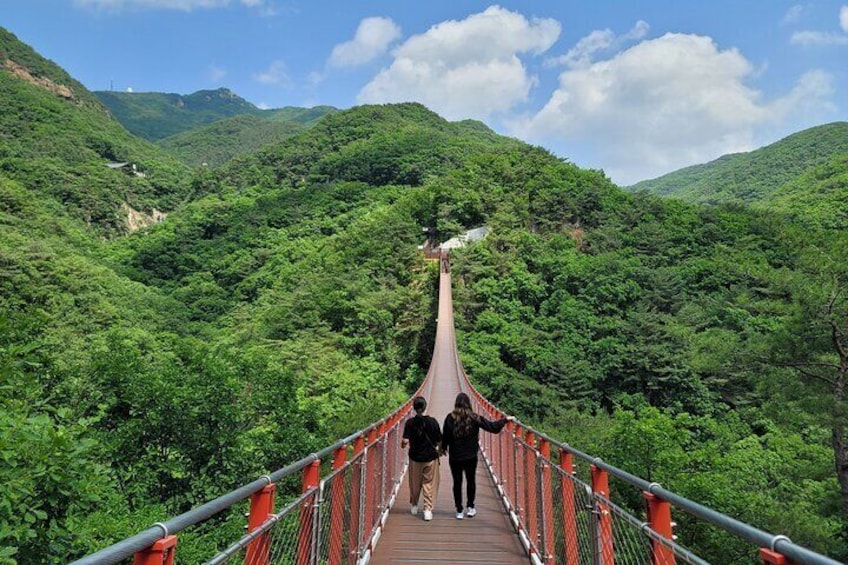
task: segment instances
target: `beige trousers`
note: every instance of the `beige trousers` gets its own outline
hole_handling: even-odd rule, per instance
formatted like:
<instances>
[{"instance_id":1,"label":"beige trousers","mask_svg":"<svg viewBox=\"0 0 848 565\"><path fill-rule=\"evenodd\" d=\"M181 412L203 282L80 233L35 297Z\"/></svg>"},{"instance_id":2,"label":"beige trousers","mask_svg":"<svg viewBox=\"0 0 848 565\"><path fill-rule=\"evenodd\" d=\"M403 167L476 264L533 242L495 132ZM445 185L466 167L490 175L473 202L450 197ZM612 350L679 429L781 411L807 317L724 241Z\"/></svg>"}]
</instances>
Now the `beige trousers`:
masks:
<instances>
[{"instance_id":1,"label":"beige trousers","mask_svg":"<svg viewBox=\"0 0 848 565\"><path fill-rule=\"evenodd\" d=\"M438 458L429 462L423 463L409 460L409 469L410 505L417 505L423 490L423 509L432 511L434 506L434 502L438 494L438 489L440 477L439 472L440 465Z\"/></svg>"}]
</instances>

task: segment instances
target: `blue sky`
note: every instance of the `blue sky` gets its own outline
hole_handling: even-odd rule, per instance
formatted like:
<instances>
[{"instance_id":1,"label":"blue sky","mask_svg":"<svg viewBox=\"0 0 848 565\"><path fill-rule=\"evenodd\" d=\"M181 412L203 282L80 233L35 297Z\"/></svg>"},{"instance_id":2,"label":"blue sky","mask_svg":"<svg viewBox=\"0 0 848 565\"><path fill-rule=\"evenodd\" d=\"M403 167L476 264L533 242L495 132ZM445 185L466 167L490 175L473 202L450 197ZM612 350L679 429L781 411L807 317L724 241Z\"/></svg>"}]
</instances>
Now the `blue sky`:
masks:
<instances>
[{"instance_id":1,"label":"blue sky","mask_svg":"<svg viewBox=\"0 0 848 565\"><path fill-rule=\"evenodd\" d=\"M449 120L476 118L501 133L539 145L583 167L601 169L623 186L734 152L751 150L811 126L848 119L848 1L718 0L703 1L677 0L518 0L495 3L471 1L329 0L2 0L0 24L93 90L124 90L186 93L225 86L260 107L331 105L342 109L365 103L419 101Z\"/></svg>"}]
</instances>

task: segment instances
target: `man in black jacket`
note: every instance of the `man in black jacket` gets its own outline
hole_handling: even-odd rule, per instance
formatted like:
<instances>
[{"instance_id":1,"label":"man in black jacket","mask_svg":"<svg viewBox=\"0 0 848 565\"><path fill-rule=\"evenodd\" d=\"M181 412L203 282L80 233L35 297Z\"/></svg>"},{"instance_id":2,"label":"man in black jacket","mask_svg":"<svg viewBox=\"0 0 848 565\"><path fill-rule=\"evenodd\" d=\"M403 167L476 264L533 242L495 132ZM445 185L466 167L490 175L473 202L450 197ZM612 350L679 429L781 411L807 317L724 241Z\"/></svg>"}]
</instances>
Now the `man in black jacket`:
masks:
<instances>
[{"instance_id":1,"label":"man in black jacket","mask_svg":"<svg viewBox=\"0 0 848 565\"><path fill-rule=\"evenodd\" d=\"M402 447L409 446L409 477L411 514L418 514L418 502L423 490L423 517L426 522L433 519L433 504L438 492L439 474L439 448L442 437L441 431L438 423L433 417L424 415L427 403L423 397L419 396L413 400L413 408L416 415L406 421L403 432Z\"/></svg>"}]
</instances>

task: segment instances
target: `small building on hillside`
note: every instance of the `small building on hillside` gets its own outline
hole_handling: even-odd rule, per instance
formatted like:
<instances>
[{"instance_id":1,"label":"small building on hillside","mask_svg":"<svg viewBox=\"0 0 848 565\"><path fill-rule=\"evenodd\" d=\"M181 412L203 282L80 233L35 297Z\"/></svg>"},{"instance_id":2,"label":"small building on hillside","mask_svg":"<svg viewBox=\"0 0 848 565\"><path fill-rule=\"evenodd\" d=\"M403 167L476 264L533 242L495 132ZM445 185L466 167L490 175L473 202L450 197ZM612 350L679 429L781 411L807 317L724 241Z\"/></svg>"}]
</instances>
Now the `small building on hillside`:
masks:
<instances>
[{"instance_id":1,"label":"small building on hillside","mask_svg":"<svg viewBox=\"0 0 848 565\"><path fill-rule=\"evenodd\" d=\"M470 230L464 234L462 234L448 240L440 245L440 249L451 249L463 247L472 242L478 241L484 238L488 234L489 229L486 225L481 227Z\"/></svg>"},{"instance_id":2,"label":"small building on hillside","mask_svg":"<svg viewBox=\"0 0 848 565\"><path fill-rule=\"evenodd\" d=\"M128 174L132 174L138 177L143 178L146 176L144 172L139 171L137 166L135 163L123 162L107 162L107 167L111 169L120 169L124 170Z\"/></svg>"}]
</instances>

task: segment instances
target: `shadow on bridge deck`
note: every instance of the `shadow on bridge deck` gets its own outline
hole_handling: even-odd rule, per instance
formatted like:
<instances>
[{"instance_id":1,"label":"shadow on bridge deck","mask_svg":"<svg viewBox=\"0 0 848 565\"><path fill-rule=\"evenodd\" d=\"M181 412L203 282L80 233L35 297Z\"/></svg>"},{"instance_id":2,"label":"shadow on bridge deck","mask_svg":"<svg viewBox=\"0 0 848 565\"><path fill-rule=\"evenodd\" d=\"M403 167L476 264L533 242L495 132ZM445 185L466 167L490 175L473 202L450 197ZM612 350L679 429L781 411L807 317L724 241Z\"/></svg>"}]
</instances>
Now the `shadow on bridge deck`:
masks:
<instances>
[{"instance_id":1,"label":"shadow on bridge deck","mask_svg":"<svg viewBox=\"0 0 848 565\"><path fill-rule=\"evenodd\" d=\"M384 528L382 537L376 546L371 561L372 565L455 563L519 564L524 565L530 560L512 525L482 460L477 469L477 517L456 520L452 494L452 482L447 457L441 460L441 481L432 521L425 523L420 512L417 516L410 515L408 475L404 480ZM452 304L451 282L445 259L440 277L439 313L434 351L428 374L428 389L424 394L429 403L428 412L442 424L446 415L452 410L455 397L461 390L461 368L456 351Z\"/></svg>"}]
</instances>

